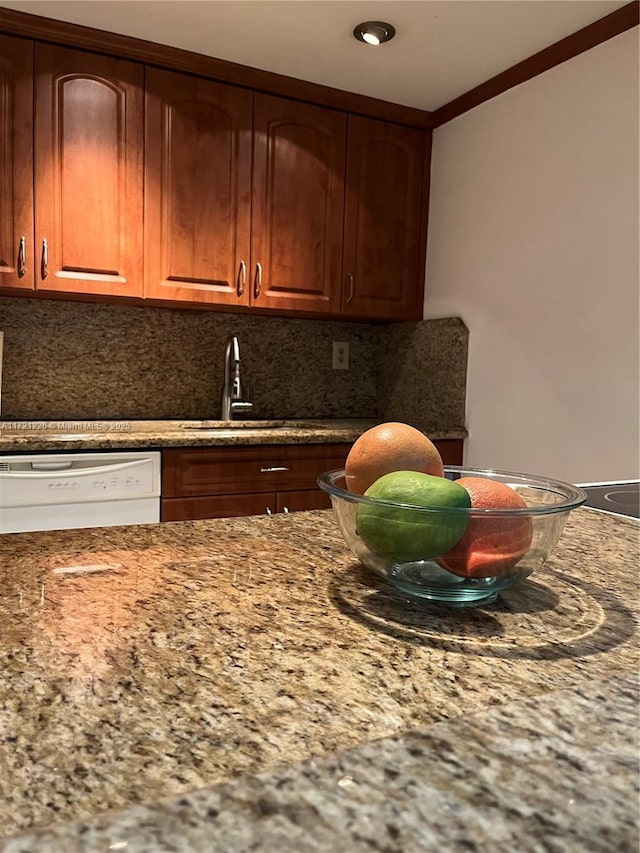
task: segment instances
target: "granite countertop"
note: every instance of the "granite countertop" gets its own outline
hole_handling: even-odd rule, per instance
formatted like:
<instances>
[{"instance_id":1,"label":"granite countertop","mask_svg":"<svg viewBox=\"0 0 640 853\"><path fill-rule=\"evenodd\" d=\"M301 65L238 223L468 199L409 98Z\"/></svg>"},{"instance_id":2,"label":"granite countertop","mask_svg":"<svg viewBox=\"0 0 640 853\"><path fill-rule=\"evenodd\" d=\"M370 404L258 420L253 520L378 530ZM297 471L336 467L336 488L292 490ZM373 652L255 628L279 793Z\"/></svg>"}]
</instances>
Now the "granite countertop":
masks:
<instances>
[{"instance_id":1,"label":"granite countertop","mask_svg":"<svg viewBox=\"0 0 640 853\"><path fill-rule=\"evenodd\" d=\"M192 850L385 850L634 850L637 842L637 523L582 509L573 513L551 559L542 570L485 608L461 612L409 604L347 553L330 511L120 528L4 535L0 560L0 612L2 703L0 834L3 851Z\"/></svg>"},{"instance_id":2,"label":"granite countertop","mask_svg":"<svg viewBox=\"0 0 640 853\"><path fill-rule=\"evenodd\" d=\"M236 445L351 442L376 422L364 420L318 420L243 421L169 420L127 421L27 421L1 422L0 427L0 452L42 450L78 450Z\"/></svg>"},{"instance_id":3,"label":"granite countertop","mask_svg":"<svg viewBox=\"0 0 640 853\"><path fill-rule=\"evenodd\" d=\"M273 444L304 444L352 442L377 422L370 419L297 419L293 420L245 421L192 421L178 420L116 421L0 421L0 453L32 451L144 448ZM466 438L467 431L463 428L436 429L429 435L434 440Z\"/></svg>"}]
</instances>

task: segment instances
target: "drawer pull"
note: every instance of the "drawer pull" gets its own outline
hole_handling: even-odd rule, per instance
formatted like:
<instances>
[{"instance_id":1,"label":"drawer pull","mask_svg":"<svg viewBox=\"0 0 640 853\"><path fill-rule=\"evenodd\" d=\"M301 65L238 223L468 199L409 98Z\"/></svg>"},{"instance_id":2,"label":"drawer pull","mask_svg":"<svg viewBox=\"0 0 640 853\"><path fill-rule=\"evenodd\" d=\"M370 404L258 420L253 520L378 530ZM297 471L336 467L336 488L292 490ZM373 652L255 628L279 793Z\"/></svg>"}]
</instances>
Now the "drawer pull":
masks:
<instances>
[{"instance_id":1,"label":"drawer pull","mask_svg":"<svg viewBox=\"0 0 640 853\"><path fill-rule=\"evenodd\" d=\"M18 276L22 277L26 274L27 270L26 263L26 237L23 235L20 240L18 258Z\"/></svg>"},{"instance_id":2,"label":"drawer pull","mask_svg":"<svg viewBox=\"0 0 640 853\"><path fill-rule=\"evenodd\" d=\"M353 299L354 293L354 276L351 274L347 274L347 277L349 288L347 299L347 303L351 303Z\"/></svg>"},{"instance_id":3,"label":"drawer pull","mask_svg":"<svg viewBox=\"0 0 640 853\"><path fill-rule=\"evenodd\" d=\"M239 297L243 295L245 291L247 267L245 262L241 260L237 281L237 296Z\"/></svg>"},{"instance_id":4,"label":"drawer pull","mask_svg":"<svg viewBox=\"0 0 640 853\"><path fill-rule=\"evenodd\" d=\"M261 292L262 286L262 276L263 272L261 263L256 263L256 267L254 281L254 298L258 298Z\"/></svg>"},{"instance_id":5,"label":"drawer pull","mask_svg":"<svg viewBox=\"0 0 640 853\"><path fill-rule=\"evenodd\" d=\"M42 241L41 269L41 278L46 279L48 272L48 241L45 237Z\"/></svg>"},{"instance_id":6,"label":"drawer pull","mask_svg":"<svg viewBox=\"0 0 640 853\"><path fill-rule=\"evenodd\" d=\"M288 467L280 466L273 466L271 467L264 467L260 468L260 473L286 472L290 470Z\"/></svg>"},{"instance_id":7,"label":"drawer pull","mask_svg":"<svg viewBox=\"0 0 640 853\"><path fill-rule=\"evenodd\" d=\"M272 514L272 510L267 505L266 510L266 514L269 516L273 515Z\"/></svg>"}]
</instances>

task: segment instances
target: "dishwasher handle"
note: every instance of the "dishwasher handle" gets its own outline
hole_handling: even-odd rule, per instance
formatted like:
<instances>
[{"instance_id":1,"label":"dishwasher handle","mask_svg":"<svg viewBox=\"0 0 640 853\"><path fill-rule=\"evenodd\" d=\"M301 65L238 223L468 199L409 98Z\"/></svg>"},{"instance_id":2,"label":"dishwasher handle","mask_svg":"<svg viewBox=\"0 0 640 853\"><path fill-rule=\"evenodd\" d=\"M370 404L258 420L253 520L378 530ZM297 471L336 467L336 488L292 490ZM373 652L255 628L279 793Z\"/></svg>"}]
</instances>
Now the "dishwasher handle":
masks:
<instances>
[{"instance_id":1,"label":"dishwasher handle","mask_svg":"<svg viewBox=\"0 0 640 853\"><path fill-rule=\"evenodd\" d=\"M149 459L144 458L118 463L109 463L92 467L73 467L73 461L69 463L71 467L66 467L66 463L58 462L31 463L32 470L11 471L5 472L0 470L0 480L13 478L32 479L44 478L50 476L52 472L61 477L92 476L120 471L147 464ZM41 465L65 465L65 468L43 468L39 470L34 466Z\"/></svg>"},{"instance_id":2,"label":"dishwasher handle","mask_svg":"<svg viewBox=\"0 0 640 853\"><path fill-rule=\"evenodd\" d=\"M31 469L35 471L58 471L72 468L73 464L72 461L56 461L52 462L31 462Z\"/></svg>"}]
</instances>

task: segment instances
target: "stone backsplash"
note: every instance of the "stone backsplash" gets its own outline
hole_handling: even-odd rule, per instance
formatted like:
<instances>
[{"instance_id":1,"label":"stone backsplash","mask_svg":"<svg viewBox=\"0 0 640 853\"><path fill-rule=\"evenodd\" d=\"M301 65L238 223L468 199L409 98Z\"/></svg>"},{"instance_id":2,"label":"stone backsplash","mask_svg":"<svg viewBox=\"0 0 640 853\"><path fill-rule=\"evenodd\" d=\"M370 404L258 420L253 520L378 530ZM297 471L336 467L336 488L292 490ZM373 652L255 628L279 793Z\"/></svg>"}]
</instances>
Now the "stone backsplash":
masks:
<instances>
[{"instance_id":1,"label":"stone backsplash","mask_svg":"<svg viewBox=\"0 0 640 853\"><path fill-rule=\"evenodd\" d=\"M432 431L461 428L465 425L465 407L468 337L468 330L460 318L446 318L419 322L389 324L381 330L379 344L379 364L377 390L379 416L388 421L402 421L413 425L427 432Z\"/></svg>"},{"instance_id":2,"label":"stone backsplash","mask_svg":"<svg viewBox=\"0 0 640 853\"><path fill-rule=\"evenodd\" d=\"M10 420L35 419L181 419L220 418L225 342L232 333L239 337L245 395L253 402L255 418L376 418L405 420L427 430L434 427L463 428L468 330L459 319L433 320L420 323L376 324L254 316L212 312L24 298L0 297L0 330L4 331L4 367L2 381L2 418ZM350 345L350 369L332 370L332 341L347 341Z\"/></svg>"}]
</instances>

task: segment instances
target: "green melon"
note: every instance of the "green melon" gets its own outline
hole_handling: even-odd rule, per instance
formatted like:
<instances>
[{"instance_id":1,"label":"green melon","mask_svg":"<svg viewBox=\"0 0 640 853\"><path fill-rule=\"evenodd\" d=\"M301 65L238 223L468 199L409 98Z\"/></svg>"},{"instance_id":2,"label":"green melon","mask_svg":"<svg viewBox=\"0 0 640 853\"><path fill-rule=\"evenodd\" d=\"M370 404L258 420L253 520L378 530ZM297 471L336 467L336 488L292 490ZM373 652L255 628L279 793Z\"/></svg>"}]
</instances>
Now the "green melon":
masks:
<instances>
[{"instance_id":1,"label":"green melon","mask_svg":"<svg viewBox=\"0 0 640 853\"><path fill-rule=\"evenodd\" d=\"M464 512L446 512L450 508L469 508L471 504L470 496L464 488L445 478L413 471L396 471L379 477L365 492L366 497L421 507L437 507L439 512L423 512L393 505L362 503L358 505L356 520L357 532L368 547L379 555L398 563L438 558L452 548L464 534L470 517Z\"/></svg>"}]
</instances>

